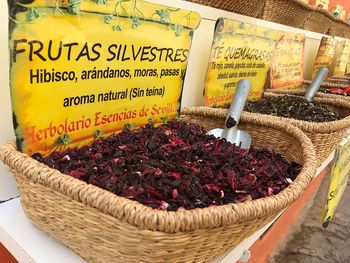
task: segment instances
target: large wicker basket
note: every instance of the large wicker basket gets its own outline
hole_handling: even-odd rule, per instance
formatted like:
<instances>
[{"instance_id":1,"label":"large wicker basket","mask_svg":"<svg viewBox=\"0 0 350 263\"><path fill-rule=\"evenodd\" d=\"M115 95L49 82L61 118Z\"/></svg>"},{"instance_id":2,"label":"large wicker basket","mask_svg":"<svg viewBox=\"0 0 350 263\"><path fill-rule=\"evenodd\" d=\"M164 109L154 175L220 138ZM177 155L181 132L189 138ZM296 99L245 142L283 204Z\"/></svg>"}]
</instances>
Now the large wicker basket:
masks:
<instances>
[{"instance_id":1,"label":"large wicker basket","mask_svg":"<svg viewBox=\"0 0 350 263\"><path fill-rule=\"evenodd\" d=\"M329 107L345 118L337 121L318 123L304 121L293 119L278 117L274 117L277 119L293 125L301 129L311 140L314 146L316 154L316 165L321 165L331 152L335 149L350 127L350 101L337 98L324 96L319 97L315 96L314 100ZM293 90L280 91L274 90L271 92L265 92L263 96L270 97L268 96L294 95L305 95L305 91L301 91L293 92ZM259 115L267 116L262 114L257 114Z\"/></svg>"},{"instance_id":2,"label":"large wicker basket","mask_svg":"<svg viewBox=\"0 0 350 263\"><path fill-rule=\"evenodd\" d=\"M350 26L344 20L337 18L333 17L333 18L332 22L328 31L328 34L332 36L336 36L343 37L344 35L348 35L348 31L350 30Z\"/></svg>"},{"instance_id":3,"label":"large wicker basket","mask_svg":"<svg viewBox=\"0 0 350 263\"><path fill-rule=\"evenodd\" d=\"M312 7L302 1L298 0L265 0L265 6L264 10L261 14L260 18L274 22L287 25L294 27L302 28L309 14L313 11Z\"/></svg>"},{"instance_id":4,"label":"large wicker basket","mask_svg":"<svg viewBox=\"0 0 350 263\"><path fill-rule=\"evenodd\" d=\"M306 90L304 89L291 89L289 90L267 90L267 92L272 92L277 94L294 95L301 96L305 96L306 92ZM317 97L321 97L325 98L334 99L337 101L339 100L343 100L350 101L350 96L346 96L328 93L323 93L325 92L318 91L315 96Z\"/></svg>"},{"instance_id":5,"label":"large wicker basket","mask_svg":"<svg viewBox=\"0 0 350 263\"><path fill-rule=\"evenodd\" d=\"M26 214L36 226L49 233L90 262L207 262L215 256L228 250L265 225L300 196L315 174L315 153L310 139L296 127L269 117L256 118L254 114L244 113L241 119L241 128L246 130L252 135L253 145L268 148L284 155L288 159L304 165L300 173L292 184L275 196L239 203L207 208L175 212L169 212L152 209L134 201L123 198L52 169L17 150L12 142L0 146L0 159L11 168L16 179L20 193L22 206ZM228 110L221 109L201 108L183 108L183 119L202 124L207 128L222 127Z\"/></svg>"},{"instance_id":6,"label":"large wicker basket","mask_svg":"<svg viewBox=\"0 0 350 263\"><path fill-rule=\"evenodd\" d=\"M326 34L328 31L330 27L333 22L332 15L327 11L326 10L313 8L312 12L309 13L305 21L303 28L306 30L317 32L322 34Z\"/></svg>"},{"instance_id":7,"label":"large wicker basket","mask_svg":"<svg viewBox=\"0 0 350 263\"><path fill-rule=\"evenodd\" d=\"M248 16L255 17L260 17L263 11L265 3L265 1L261 0L248 0L250 1L242 0L229 1L221 0L188 0L191 2L216 8L237 13Z\"/></svg>"}]
</instances>

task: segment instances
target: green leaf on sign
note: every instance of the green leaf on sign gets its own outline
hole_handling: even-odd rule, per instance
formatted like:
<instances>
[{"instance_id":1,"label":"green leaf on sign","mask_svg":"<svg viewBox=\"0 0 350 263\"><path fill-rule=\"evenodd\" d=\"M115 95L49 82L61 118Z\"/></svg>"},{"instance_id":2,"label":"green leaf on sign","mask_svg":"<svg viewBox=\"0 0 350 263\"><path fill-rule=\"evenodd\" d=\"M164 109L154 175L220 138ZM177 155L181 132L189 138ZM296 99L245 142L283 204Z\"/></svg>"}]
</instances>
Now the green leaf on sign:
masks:
<instances>
[{"instance_id":1,"label":"green leaf on sign","mask_svg":"<svg viewBox=\"0 0 350 263\"><path fill-rule=\"evenodd\" d=\"M122 31L121 27L118 25L116 25L112 27L113 29L113 31Z\"/></svg>"},{"instance_id":2,"label":"green leaf on sign","mask_svg":"<svg viewBox=\"0 0 350 263\"><path fill-rule=\"evenodd\" d=\"M108 24L112 24L111 23L114 18L114 15L110 15L112 14L108 15L105 15L104 18L104 23Z\"/></svg>"},{"instance_id":3,"label":"green leaf on sign","mask_svg":"<svg viewBox=\"0 0 350 263\"><path fill-rule=\"evenodd\" d=\"M129 131L136 126L135 125L134 123L126 123L123 128L123 131Z\"/></svg>"},{"instance_id":4,"label":"green leaf on sign","mask_svg":"<svg viewBox=\"0 0 350 263\"><path fill-rule=\"evenodd\" d=\"M72 143L72 141L68 134L64 134L60 136L59 136L56 141L56 143L55 141L56 146L64 145L68 145Z\"/></svg>"},{"instance_id":5,"label":"green leaf on sign","mask_svg":"<svg viewBox=\"0 0 350 263\"><path fill-rule=\"evenodd\" d=\"M134 29L138 27L141 23L139 18L137 17L132 17L132 23L131 28Z\"/></svg>"},{"instance_id":6,"label":"green leaf on sign","mask_svg":"<svg viewBox=\"0 0 350 263\"><path fill-rule=\"evenodd\" d=\"M148 120L148 123L152 125L154 124L154 117L150 117Z\"/></svg>"},{"instance_id":7,"label":"green leaf on sign","mask_svg":"<svg viewBox=\"0 0 350 263\"><path fill-rule=\"evenodd\" d=\"M94 139L96 139L100 137L102 137L100 136L104 133L100 130L96 130L93 135Z\"/></svg>"},{"instance_id":8,"label":"green leaf on sign","mask_svg":"<svg viewBox=\"0 0 350 263\"><path fill-rule=\"evenodd\" d=\"M173 25L171 26L172 28L175 32L175 34L177 37L181 35L181 34L184 29L185 28L181 25L175 24L177 25Z\"/></svg>"},{"instance_id":9,"label":"green leaf on sign","mask_svg":"<svg viewBox=\"0 0 350 263\"><path fill-rule=\"evenodd\" d=\"M164 122L162 123L167 123L168 121L168 116L164 116L162 117L159 118Z\"/></svg>"},{"instance_id":10,"label":"green leaf on sign","mask_svg":"<svg viewBox=\"0 0 350 263\"><path fill-rule=\"evenodd\" d=\"M155 14L159 16L161 24L162 23L169 23L170 21L170 10L166 9L162 9L160 10L155 10L157 11L153 14Z\"/></svg>"},{"instance_id":11,"label":"green leaf on sign","mask_svg":"<svg viewBox=\"0 0 350 263\"><path fill-rule=\"evenodd\" d=\"M80 11L80 4L81 0L68 0L68 4L67 9L68 9L68 13L75 15L77 15Z\"/></svg>"},{"instance_id":12,"label":"green leaf on sign","mask_svg":"<svg viewBox=\"0 0 350 263\"><path fill-rule=\"evenodd\" d=\"M107 0L93 0L95 3L100 4L106 4L107 2Z\"/></svg>"},{"instance_id":13,"label":"green leaf on sign","mask_svg":"<svg viewBox=\"0 0 350 263\"><path fill-rule=\"evenodd\" d=\"M41 16L41 15L38 11L37 9L32 7L33 8L29 8L28 12L27 10L26 18L26 22L31 22L35 20L40 18Z\"/></svg>"}]
</instances>

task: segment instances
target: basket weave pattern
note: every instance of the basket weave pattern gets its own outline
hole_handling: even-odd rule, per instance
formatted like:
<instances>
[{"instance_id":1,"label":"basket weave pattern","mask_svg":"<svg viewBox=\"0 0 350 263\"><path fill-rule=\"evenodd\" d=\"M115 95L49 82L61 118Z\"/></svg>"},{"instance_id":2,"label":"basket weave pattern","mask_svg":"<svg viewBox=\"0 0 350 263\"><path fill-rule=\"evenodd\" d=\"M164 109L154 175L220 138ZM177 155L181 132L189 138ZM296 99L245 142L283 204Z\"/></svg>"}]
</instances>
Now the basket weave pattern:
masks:
<instances>
[{"instance_id":1,"label":"basket weave pattern","mask_svg":"<svg viewBox=\"0 0 350 263\"><path fill-rule=\"evenodd\" d=\"M145 206L137 202L126 199L84 182L63 174L40 163L25 154L18 152L12 142L0 146L0 159L10 167L16 179L21 196L22 206L26 214L35 225L54 236L90 262L205 262L233 247L273 219L280 212L298 198L315 174L315 154L311 141L298 128L277 121L272 118L256 118L254 114L244 113L241 119L241 128L245 129L252 135L253 145L266 147L284 155L287 159L299 162L304 166L296 180L288 187L275 196L234 204L176 212L160 211ZM228 110L202 108L188 108L183 110L183 118L203 125L207 128L222 127Z\"/></svg>"},{"instance_id":2,"label":"basket weave pattern","mask_svg":"<svg viewBox=\"0 0 350 263\"><path fill-rule=\"evenodd\" d=\"M328 34L332 36L336 36L343 37L345 33L347 30L348 26L346 22L338 18L333 18L331 25L329 29Z\"/></svg>"},{"instance_id":3,"label":"basket weave pattern","mask_svg":"<svg viewBox=\"0 0 350 263\"><path fill-rule=\"evenodd\" d=\"M317 32L322 34L326 34L331 26L333 21L332 17L329 12L325 11L327 10L313 8L313 9L308 15L305 21L303 28L306 30Z\"/></svg>"},{"instance_id":4,"label":"basket weave pattern","mask_svg":"<svg viewBox=\"0 0 350 263\"><path fill-rule=\"evenodd\" d=\"M260 0L248 0L250 1L242 0L229 1L221 0L190 0L190 3L191 2L208 6L228 11L233 12L252 17L260 17L262 12L264 8L265 2Z\"/></svg>"},{"instance_id":5,"label":"basket weave pattern","mask_svg":"<svg viewBox=\"0 0 350 263\"><path fill-rule=\"evenodd\" d=\"M270 92L278 94L290 95L305 96L306 92L306 90L304 89L300 89L280 90L276 90L268 89L267 92ZM350 101L350 96L346 96L329 93L319 92L321 91L317 92L315 96L318 97L328 98L330 99L341 100ZM336 85L332 84L334 85L321 85L324 87L328 87L326 88L333 87L338 87L341 85ZM343 113L346 114L346 112ZM308 84L307 87L309 86Z\"/></svg>"},{"instance_id":6,"label":"basket weave pattern","mask_svg":"<svg viewBox=\"0 0 350 263\"><path fill-rule=\"evenodd\" d=\"M324 161L337 146L346 133L349 128L350 130L350 101L332 97L329 97L325 94L319 97L315 97L314 100L329 107L345 118L337 121L318 123L304 121L293 119L278 117L275 118L291 124L301 129L311 140L314 146L316 153L317 166L321 165ZM305 91L296 91L290 90L280 91L274 90L271 92L265 92L264 96L271 97L271 96L292 95L305 95ZM320 92L316 93L320 95ZM265 116L267 115L259 114Z\"/></svg>"},{"instance_id":7,"label":"basket weave pattern","mask_svg":"<svg viewBox=\"0 0 350 263\"><path fill-rule=\"evenodd\" d=\"M346 22L336 18L326 10L312 7L300 0L250 0L246 1L242 0L233 1L215 0L188 0L188 1L208 6L233 12L274 22L284 24L286 25L316 32L323 34L327 34L343 37L350 37L350 27Z\"/></svg>"},{"instance_id":8,"label":"basket weave pattern","mask_svg":"<svg viewBox=\"0 0 350 263\"><path fill-rule=\"evenodd\" d=\"M265 6L263 14L260 18L265 19L270 21L287 25L295 27L302 28L308 15L312 10L310 6L301 1L297 0L265 0Z\"/></svg>"}]
</instances>

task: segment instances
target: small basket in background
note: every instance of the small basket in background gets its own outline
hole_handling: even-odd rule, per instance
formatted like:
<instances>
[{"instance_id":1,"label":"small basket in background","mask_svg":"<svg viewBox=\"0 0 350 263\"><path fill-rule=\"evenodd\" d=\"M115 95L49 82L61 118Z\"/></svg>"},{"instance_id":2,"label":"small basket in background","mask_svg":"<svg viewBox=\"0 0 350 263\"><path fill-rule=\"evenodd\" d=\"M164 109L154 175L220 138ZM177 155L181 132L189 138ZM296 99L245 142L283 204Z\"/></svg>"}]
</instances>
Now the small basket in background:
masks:
<instances>
[{"instance_id":1,"label":"small basket in background","mask_svg":"<svg viewBox=\"0 0 350 263\"><path fill-rule=\"evenodd\" d=\"M265 0L265 6L260 18L274 22L298 28L302 28L309 13L313 11L312 7L302 1L296 0Z\"/></svg>"},{"instance_id":2,"label":"small basket in background","mask_svg":"<svg viewBox=\"0 0 350 263\"><path fill-rule=\"evenodd\" d=\"M260 15L263 11L265 3L265 1L261 0L248 0L250 1L242 0L227 1L223 0L188 0L191 2L220 9L240 14L252 17L259 17Z\"/></svg>"},{"instance_id":3,"label":"small basket in background","mask_svg":"<svg viewBox=\"0 0 350 263\"><path fill-rule=\"evenodd\" d=\"M314 146L316 154L316 163L319 167L338 145L350 127L350 101L338 98L332 98L325 96L316 97L313 99L317 102L327 106L342 116L344 119L330 122L311 122L281 117L274 117L277 119L284 121L301 129L311 140ZM271 92L265 92L264 97L272 97L286 95L297 95L301 96L305 95L305 90L299 90L293 93L293 90L284 90L282 91L274 90Z\"/></svg>"},{"instance_id":4,"label":"small basket in background","mask_svg":"<svg viewBox=\"0 0 350 263\"><path fill-rule=\"evenodd\" d=\"M335 17L334 16L332 22L328 31L328 35L334 36L343 37L345 33L348 29L349 25L343 20Z\"/></svg>"},{"instance_id":5,"label":"small basket in background","mask_svg":"<svg viewBox=\"0 0 350 263\"><path fill-rule=\"evenodd\" d=\"M308 15L303 26L303 29L323 34L327 33L333 21L332 16L328 11L322 9L318 9L313 7L309 7L313 9L312 10Z\"/></svg>"}]
</instances>

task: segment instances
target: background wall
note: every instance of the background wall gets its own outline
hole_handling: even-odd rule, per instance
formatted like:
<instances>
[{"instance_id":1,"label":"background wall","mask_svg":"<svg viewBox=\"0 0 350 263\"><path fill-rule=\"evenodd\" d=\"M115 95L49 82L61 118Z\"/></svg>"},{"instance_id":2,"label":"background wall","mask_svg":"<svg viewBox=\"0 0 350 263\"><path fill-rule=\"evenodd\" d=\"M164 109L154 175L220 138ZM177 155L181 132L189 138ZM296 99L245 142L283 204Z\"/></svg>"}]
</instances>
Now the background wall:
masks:
<instances>
[{"instance_id":1,"label":"background wall","mask_svg":"<svg viewBox=\"0 0 350 263\"><path fill-rule=\"evenodd\" d=\"M188 9L199 12L202 17L202 21L199 27L195 32L191 49L183 94L183 105L188 106L197 106L202 105L202 96L205 76L212 40L215 23L218 17L224 17L272 28L286 31L304 33L306 37L304 68L304 79L310 79L313 65L322 34L320 34L293 28L273 23L220 10L191 3L186 1L176 0L152 0L150 1L160 4ZM0 69L0 142L1 143L13 137L11 110L9 82L8 71L8 50L7 41L8 37L7 28L7 5L0 5L0 54L1 58Z\"/></svg>"},{"instance_id":2,"label":"background wall","mask_svg":"<svg viewBox=\"0 0 350 263\"><path fill-rule=\"evenodd\" d=\"M7 39L8 39L7 5L4 0L0 6L0 81L1 85L0 86L0 143L1 143L13 137L11 113L10 94L8 77L9 73L8 65L9 61Z\"/></svg>"},{"instance_id":3,"label":"background wall","mask_svg":"<svg viewBox=\"0 0 350 263\"><path fill-rule=\"evenodd\" d=\"M335 4L339 4L343 6L347 13L349 13L350 11L350 1L348 0L330 0L329 3L329 10L332 11ZM314 4L315 2L315 0L310 0L309 3L310 4Z\"/></svg>"},{"instance_id":4,"label":"background wall","mask_svg":"<svg viewBox=\"0 0 350 263\"><path fill-rule=\"evenodd\" d=\"M348 0L330 0L330 3L329 10L332 11L335 4L339 4L343 6L347 13L349 13L350 11L350 1Z\"/></svg>"}]
</instances>

